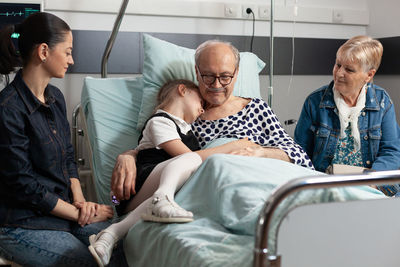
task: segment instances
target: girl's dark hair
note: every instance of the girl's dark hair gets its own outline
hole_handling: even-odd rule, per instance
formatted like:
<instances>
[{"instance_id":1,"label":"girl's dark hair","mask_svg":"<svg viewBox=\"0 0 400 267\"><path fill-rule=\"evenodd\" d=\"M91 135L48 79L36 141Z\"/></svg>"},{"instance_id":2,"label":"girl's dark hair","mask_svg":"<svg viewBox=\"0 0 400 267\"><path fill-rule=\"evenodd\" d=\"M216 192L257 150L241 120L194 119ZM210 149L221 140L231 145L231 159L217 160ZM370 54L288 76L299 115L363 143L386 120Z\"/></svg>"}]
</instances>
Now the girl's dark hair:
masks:
<instances>
[{"instance_id":1,"label":"girl's dark hair","mask_svg":"<svg viewBox=\"0 0 400 267\"><path fill-rule=\"evenodd\" d=\"M0 31L0 74L8 74L20 65L25 66L31 58L32 53L36 46L42 43L46 43L51 48L57 44L65 40L65 34L71 30L67 23L53 14L42 12L38 12L29 16L20 24L4 26ZM18 44L18 52L15 48L11 39L13 33L19 33Z\"/></svg>"}]
</instances>

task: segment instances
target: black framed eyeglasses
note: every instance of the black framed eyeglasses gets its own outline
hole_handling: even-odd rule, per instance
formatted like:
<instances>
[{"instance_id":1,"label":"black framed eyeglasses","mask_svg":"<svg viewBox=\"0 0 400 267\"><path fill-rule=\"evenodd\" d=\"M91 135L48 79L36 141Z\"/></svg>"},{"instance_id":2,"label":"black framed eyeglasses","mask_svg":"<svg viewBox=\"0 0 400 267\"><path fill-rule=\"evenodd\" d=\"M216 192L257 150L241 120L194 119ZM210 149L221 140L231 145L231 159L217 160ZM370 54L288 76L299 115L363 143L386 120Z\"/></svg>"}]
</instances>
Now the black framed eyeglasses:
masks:
<instances>
[{"instance_id":1,"label":"black framed eyeglasses","mask_svg":"<svg viewBox=\"0 0 400 267\"><path fill-rule=\"evenodd\" d=\"M237 69L235 66L235 69L232 75L221 75L215 76L217 75L202 74L198 66L196 66L198 70L203 82L208 86L211 86L218 78L219 83L224 87L229 85L232 81L235 75Z\"/></svg>"}]
</instances>

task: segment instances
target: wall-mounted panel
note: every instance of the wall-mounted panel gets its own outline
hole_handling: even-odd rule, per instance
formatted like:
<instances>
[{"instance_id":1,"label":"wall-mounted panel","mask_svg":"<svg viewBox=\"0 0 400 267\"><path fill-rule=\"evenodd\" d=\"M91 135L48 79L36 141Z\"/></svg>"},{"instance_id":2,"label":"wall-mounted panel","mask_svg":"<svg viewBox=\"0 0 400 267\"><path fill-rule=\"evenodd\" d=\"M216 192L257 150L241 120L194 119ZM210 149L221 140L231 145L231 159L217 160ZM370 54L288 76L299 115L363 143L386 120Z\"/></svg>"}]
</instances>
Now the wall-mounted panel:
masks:
<instances>
[{"instance_id":1,"label":"wall-mounted panel","mask_svg":"<svg viewBox=\"0 0 400 267\"><path fill-rule=\"evenodd\" d=\"M303 38L275 37L274 42L275 55L274 60L274 75L290 75L292 67L292 53L295 52L293 70L293 75L331 75L337 50L347 39ZM106 43L110 35L109 31L90 31L74 30L74 48L73 52L75 63L68 71L72 73L100 73L102 57ZM109 58L108 73L121 74L137 74L142 73L143 59L142 37L143 33L135 32L120 32L117 37L112 51ZM228 41L235 45L241 51L250 51L251 36L191 34L157 33L148 33L155 37L185 47L194 49L203 42L210 39L218 39ZM400 74L400 56L398 52L400 45L400 37L380 39L384 47L383 60L377 74ZM269 74L269 38L255 36L253 43L253 52L267 64L261 74Z\"/></svg>"},{"instance_id":2,"label":"wall-mounted panel","mask_svg":"<svg viewBox=\"0 0 400 267\"><path fill-rule=\"evenodd\" d=\"M391 37L389 38L381 38L379 39L383 45L384 49L381 65L377 72L377 74L383 74L387 75L400 74L400 55L399 51L400 45L400 37Z\"/></svg>"},{"instance_id":3,"label":"wall-mounted panel","mask_svg":"<svg viewBox=\"0 0 400 267\"><path fill-rule=\"evenodd\" d=\"M74 42L73 57L74 55L74 65L69 68L69 73L101 73L101 63L106 44L110 36L110 32L102 31L89 31L73 30ZM108 66L108 73L141 73L142 62L141 45L140 35L137 33L119 32L109 57Z\"/></svg>"},{"instance_id":4,"label":"wall-mounted panel","mask_svg":"<svg viewBox=\"0 0 400 267\"><path fill-rule=\"evenodd\" d=\"M327 75L331 74L337 49L346 40L340 39L296 38L295 40L294 74L301 75ZM74 30L74 56L75 64L68 70L72 73L100 73L101 60L106 43L109 37L110 33L106 31L88 31ZM142 33L134 32L122 32L118 34L112 51L109 58L108 69L108 73L126 74L141 73L143 64ZM241 51L250 51L251 36L217 35L193 34L149 33L154 37L182 46L194 49L203 42L210 39L218 39L228 41L234 45ZM286 75L291 74L292 50L292 38L280 37L274 39L275 52L274 63L274 74L281 75ZM265 62L269 61L269 37L255 37L253 43L253 52ZM269 74L269 65L267 64L261 74Z\"/></svg>"}]
</instances>

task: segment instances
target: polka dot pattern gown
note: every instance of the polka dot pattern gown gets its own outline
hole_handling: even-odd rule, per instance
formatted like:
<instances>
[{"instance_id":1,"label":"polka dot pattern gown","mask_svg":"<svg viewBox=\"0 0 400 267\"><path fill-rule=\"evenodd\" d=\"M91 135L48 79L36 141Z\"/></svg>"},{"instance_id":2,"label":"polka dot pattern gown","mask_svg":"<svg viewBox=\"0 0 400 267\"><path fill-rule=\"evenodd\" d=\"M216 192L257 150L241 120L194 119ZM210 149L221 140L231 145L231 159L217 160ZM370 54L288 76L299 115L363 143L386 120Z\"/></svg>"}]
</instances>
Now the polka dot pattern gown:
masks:
<instances>
[{"instance_id":1,"label":"polka dot pattern gown","mask_svg":"<svg viewBox=\"0 0 400 267\"><path fill-rule=\"evenodd\" d=\"M254 98L240 111L237 114L216 120L205 120L197 119L192 125L192 129L199 142L201 147L203 147L215 139L224 137L229 138L246 138L264 147L272 147L281 149L287 154L293 163L313 169L312 162L303 150L286 132L282 127L276 116L264 100Z\"/></svg>"}]
</instances>

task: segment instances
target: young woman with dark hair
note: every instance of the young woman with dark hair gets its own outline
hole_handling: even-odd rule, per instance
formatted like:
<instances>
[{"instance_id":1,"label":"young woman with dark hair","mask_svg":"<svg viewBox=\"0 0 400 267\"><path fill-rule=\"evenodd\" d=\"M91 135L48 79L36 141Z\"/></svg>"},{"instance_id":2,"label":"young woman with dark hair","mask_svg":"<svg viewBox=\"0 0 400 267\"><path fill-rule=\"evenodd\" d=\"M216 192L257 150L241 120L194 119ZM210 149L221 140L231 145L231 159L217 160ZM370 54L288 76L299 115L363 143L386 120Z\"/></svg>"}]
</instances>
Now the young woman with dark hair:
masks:
<instances>
[{"instance_id":1,"label":"young woman with dark hair","mask_svg":"<svg viewBox=\"0 0 400 267\"><path fill-rule=\"evenodd\" d=\"M110 224L106 221L113 216L113 209L109 206L86 201L82 192L74 159L74 152L70 140L70 128L67 120L65 100L60 90L48 83L52 77L63 78L69 66L74 63L72 56L73 39L71 29L63 20L49 13L39 12L28 17L22 24L5 26L0 31L0 73L7 75L22 66L11 83L0 92L0 256L24 266L91 266L97 265L87 249L89 236L98 232ZM118 266L127 265L120 245L110 263ZM17 52L10 37L14 33L19 33Z\"/></svg>"}]
</instances>

